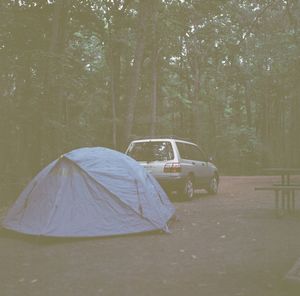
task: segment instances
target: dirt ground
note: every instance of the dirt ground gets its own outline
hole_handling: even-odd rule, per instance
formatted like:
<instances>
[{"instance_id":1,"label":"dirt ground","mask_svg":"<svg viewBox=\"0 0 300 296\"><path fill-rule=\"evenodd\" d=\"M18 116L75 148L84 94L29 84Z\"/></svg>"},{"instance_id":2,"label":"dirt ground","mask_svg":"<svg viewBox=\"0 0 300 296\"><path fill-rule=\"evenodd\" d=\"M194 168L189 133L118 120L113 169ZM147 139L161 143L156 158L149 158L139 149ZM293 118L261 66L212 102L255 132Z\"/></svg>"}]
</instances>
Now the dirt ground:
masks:
<instances>
[{"instance_id":1,"label":"dirt ground","mask_svg":"<svg viewBox=\"0 0 300 296\"><path fill-rule=\"evenodd\" d=\"M161 295L246 296L281 296L300 295L299 287L284 280L285 275L300 256L300 204L294 215L275 216L274 199L271 193L254 191L254 186L267 185L275 181L276 177L222 177L219 195L209 196L202 192L191 202L175 202L178 220L171 225L172 234L155 233L105 238L79 239L57 239L30 237L0 229L0 296L46 296L119 295L126 296Z\"/></svg>"}]
</instances>

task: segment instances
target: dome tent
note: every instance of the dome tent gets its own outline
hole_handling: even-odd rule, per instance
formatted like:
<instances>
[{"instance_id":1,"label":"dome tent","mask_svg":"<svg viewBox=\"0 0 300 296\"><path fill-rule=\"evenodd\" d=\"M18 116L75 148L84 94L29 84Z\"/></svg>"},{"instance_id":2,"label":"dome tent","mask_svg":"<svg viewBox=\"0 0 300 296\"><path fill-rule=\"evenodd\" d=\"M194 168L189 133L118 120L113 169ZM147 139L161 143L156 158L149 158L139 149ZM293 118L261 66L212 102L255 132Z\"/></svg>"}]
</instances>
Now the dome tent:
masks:
<instances>
[{"instance_id":1,"label":"dome tent","mask_svg":"<svg viewBox=\"0 0 300 296\"><path fill-rule=\"evenodd\" d=\"M7 213L2 224L5 228L28 234L48 236L69 237L108 236L142 232L156 230L168 231L167 223L176 211L165 193L155 179L149 174L136 161L122 153L106 148L96 147L77 149L65 154L45 167L27 186Z\"/></svg>"}]
</instances>

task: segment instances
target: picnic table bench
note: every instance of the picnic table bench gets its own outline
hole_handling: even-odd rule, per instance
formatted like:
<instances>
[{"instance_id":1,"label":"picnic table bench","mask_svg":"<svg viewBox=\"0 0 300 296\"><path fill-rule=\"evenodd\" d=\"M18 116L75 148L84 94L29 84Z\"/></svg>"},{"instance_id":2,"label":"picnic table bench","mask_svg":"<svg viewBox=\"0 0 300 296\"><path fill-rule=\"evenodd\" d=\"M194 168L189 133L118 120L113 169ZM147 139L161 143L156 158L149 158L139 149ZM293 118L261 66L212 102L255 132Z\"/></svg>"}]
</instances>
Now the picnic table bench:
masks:
<instances>
[{"instance_id":1,"label":"picnic table bench","mask_svg":"<svg viewBox=\"0 0 300 296\"><path fill-rule=\"evenodd\" d=\"M275 198L275 207L277 215L280 209L279 204L279 198L281 198L281 210L283 211L287 210L289 212L295 212L295 192L300 190L300 184L292 184L290 181L290 176L293 175L300 174L300 169L296 168L270 168L262 170L269 174L281 175L281 182L276 184L272 184L271 186L267 186L255 187L255 190L268 191L273 191Z\"/></svg>"}]
</instances>

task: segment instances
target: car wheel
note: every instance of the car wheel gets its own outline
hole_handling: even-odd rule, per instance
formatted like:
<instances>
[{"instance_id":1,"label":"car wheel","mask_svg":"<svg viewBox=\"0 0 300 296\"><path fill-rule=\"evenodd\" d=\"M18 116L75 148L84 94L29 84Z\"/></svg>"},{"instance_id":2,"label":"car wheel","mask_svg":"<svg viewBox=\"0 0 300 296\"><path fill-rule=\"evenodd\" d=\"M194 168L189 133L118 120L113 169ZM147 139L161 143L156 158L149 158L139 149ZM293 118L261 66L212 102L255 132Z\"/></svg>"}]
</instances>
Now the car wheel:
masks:
<instances>
[{"instance_id":1,"label":"car wheel","mask_svg":"<svg viewBox=\"0 0 300 296\"><path fill-rule=\"evenodd\" d=\"M185 201L186 200L191 200L194 196L194 183L192 177L188 177L185 182L184 185L182 194Z\"/></svg>"},{"instance_id":2,"label":"car wheel","mask_svg":"<svg viewBox=\"0 0 300 296\"><path fill-rule=\"evenodd\" d=\"M218 191L218 179L216 175L214 175L210 180L207 190L209 194L216 194Z\"/></svg>"},{"instance_id":3,"label":"car wheel","mask_svg":"<svg viewBox=\"0 0 300 296\"><path fill-rule=\"evenodd\" d=\"M166 194L170 200L173 198L173 191L170 189L164 189L164 190Z\"/></svg>"}]
</instances>

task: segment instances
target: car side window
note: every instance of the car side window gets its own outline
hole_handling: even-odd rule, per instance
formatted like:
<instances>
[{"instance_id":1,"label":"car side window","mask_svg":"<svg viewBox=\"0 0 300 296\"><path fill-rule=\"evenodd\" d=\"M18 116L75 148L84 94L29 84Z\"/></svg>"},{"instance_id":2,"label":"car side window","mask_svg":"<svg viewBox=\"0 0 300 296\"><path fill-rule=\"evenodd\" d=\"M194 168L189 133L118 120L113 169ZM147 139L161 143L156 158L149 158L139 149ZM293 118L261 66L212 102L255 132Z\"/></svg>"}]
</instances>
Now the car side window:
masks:
<instances>
[{"instance_id":1,"label":"car side window","mask_svg":"<svg viewBox=\"0 0 300 296\"><path fill-rule=\"evenodd\" d=\"M206 161L206 158L204 154L200 149L200 148L194 145L187 145L189 146L190 154L191 159L199 161Z\"/></svg>"},{"instance_id":2,"label":"car side window","mask_svg":"<svg viewBox=\"0 0 300 296\"><path fill-rule=\"evenodd\" d=\"M189 157L189 153L188 149L189 150L186 144L178 142L176 143L177 145L177 147L181 158L184 159L190 159Z\"/></svg>"},{"instance_id":3,"label":"car side window","mask_svg":"<svg viewBox=\"0 0 300 296\"><path fill-rule=\"evenodd\" d=\"M201 150L200 148L195 145L188 144L184 143L177 142L177 146L179 151L180 156L182 159L186 159L200 161L206 161L206 159L205 155Z\"/></svg>"}]
</instances>

